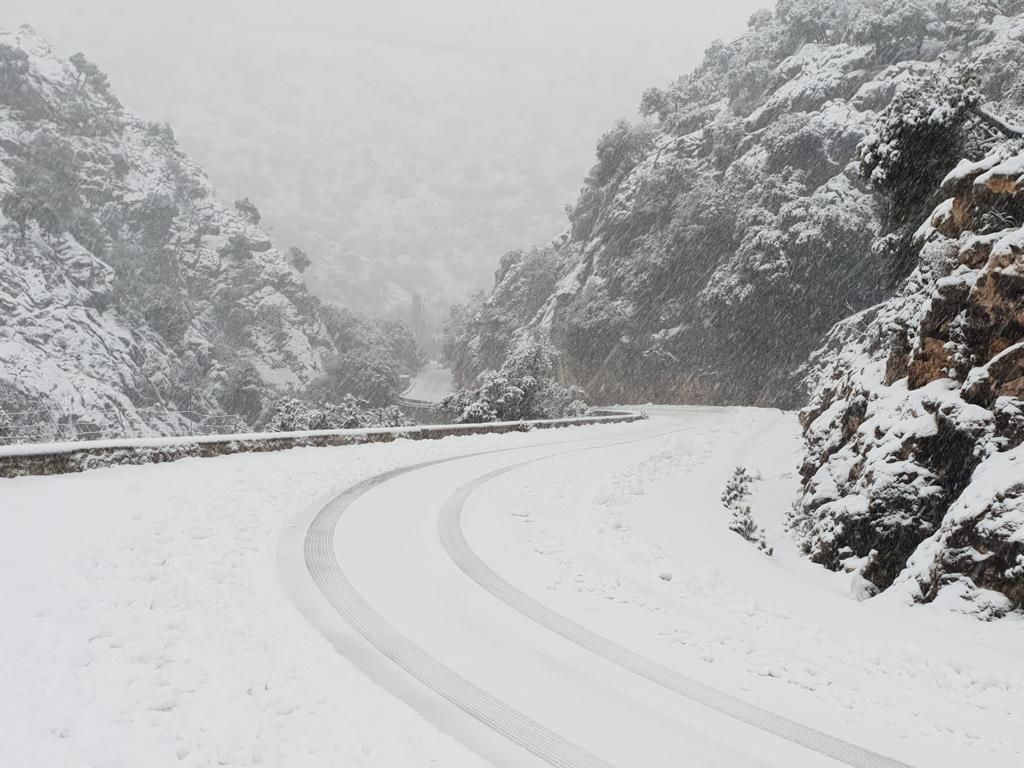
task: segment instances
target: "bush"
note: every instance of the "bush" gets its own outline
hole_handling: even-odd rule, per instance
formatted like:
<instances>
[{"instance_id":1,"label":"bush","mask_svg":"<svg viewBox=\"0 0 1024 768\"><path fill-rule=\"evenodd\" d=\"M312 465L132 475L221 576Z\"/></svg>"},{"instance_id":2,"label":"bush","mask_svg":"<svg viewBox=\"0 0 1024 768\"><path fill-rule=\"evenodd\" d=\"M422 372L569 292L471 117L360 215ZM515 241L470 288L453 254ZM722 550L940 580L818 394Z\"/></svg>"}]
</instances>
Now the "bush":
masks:
<instances>
[{"instance_id":1,"label":"bush","mask_svg":"<svg viewBox=\"0 0 1024 768\"><path fill-rule=\"evenodd\" d=\"M943 74L918 79L899 92L888 107L879 115L871 131L860 144L860 171L875 188L890 196L890 224L898 226L909 221L916 224L932 206L934 191L948 170L965 155L968 124L981 98L975 73L965 68L957 68Z\"/></svg>"},{"instance_id":2,"label":"bush","mask_svg":"<svg viewBox=\"0 0 1024 768\"><path fill-rule=\"evenodd\" d=\"M261 222L261 214L255 205L247 197L235 201L234 206L237 211L243 219L252 224L257 225Z\"/></svg>"},{"instance_id":3,"label":"bush","mask_svg":"<svg viewBox=\"0 0 1024 768\"><path fill-rule=\"evenodd\" d=\"M773 549L766 543L764 527L759 527L754 519L749 505L745 503L750 491L750 483L755 479L744 467L740 466L734 470L733 476L727 482L721 498L723 504L732 514L729 529L755 545L769 556L773 555Z\"/></svg>"},{"instance_id":4,"label":"bush","mask_svg":"<svg viewBox=\"0 0 1024 768\"><path fill-rule=\"evenodd\" d=\"M29 118L37 118L46 114L48 110L47 104L35 88L29 76L30 67L28 55L24 51L4 44L0 44L0 102L21 111Z\"/></svg>"},{"instance_id":5,"label":"bush","mask_svg":"<svg viewBox=\"0 0 1024 768\"><path fill-rule=\"evenodd\" d=\"M235 262L243 262L252 258L252 251L250 242L242 233L236 233L231 235L227 242L218 252L220 256L230 259Z\"/></svg>"},{"instance_id":6,"label":"bush","mask_svg":"<svg viewBox=\"0 0 1024 768\"><path fill-rule=\"evenodd\" d=\"M30 139L25 156L18 161L15 167L14 184L2 201L3 214L17 224L23 237L28 221L35 220L44 232L53 236L58 236L73 228L74 224L84 216L81 194L81 163L72 144L67 139L47 131L41 131Z\"/></svg>"},{"instance_id":7,"label":"bush","mask_svg":"<svg viewBox=\"0 0 1024 768\"><path fill-rule=\"evenodd\" d=\"M243 363L229 369L226 382L218 398L221 405L227 413L241 416L249 424L256 423L262 411L264 384L257 370L251 364Z\"/></svg>"},{"instance_id":8,"label":"bush","mask_svg":"<svg viewBox=\"0 0 1024 768\"><path fill-rule=\"evenodd\" d=\"M348 395L336 402L313 403L292 397L282 398L275 403L273 413L267 426L268 431L276 432L408 426L412 424L396 406L373 408L366 401Z\"/></svg>"},{"instance_id":9,"label":"bush","mask_svg":"<svg viewBox=\"0 0 1024 768\"><path fill-rule=\"evenodd\" d=\"M70 57L69 61L74 66L78 73L80 83L89 87L106 101L109 106L120 109L121 104L111 91L108 76L100 70L98 66L88 60L83 53L79 52Z\"/></svg>"},{"instance_id":10,"label":"bush","mask_svg":"<svg viewBox=\"0 0 1024 768\"><path fill-rule=\"evenodd\" d=\"M481 375L478 389L463 390L443 400L439 409L457 423L475 423L575 417L586 413L585 394L578 388L561 385L554 379L554 351L547 342L535 340L518 347L498 372L490 371Z\"/></svg>"},{"instance_id":11,"label":"bush","mask_svg":"<svg viewBox=\"0 0 1024 768\"><path fill-rule=\"evenodd\" d=\"M337 355L327 366L327 373L315 381L310 388L312 398L330 401L340 400L347 396L354 396L376 406L382 406L396 402L403 383L400 370L394 359L380 350L359 349Z\"/></svg>"},{"instance_id":12,"label":"bush","mask_svg":"<svg viewBox=\"0 0 1024 768\"><path fill-rule=\"evenodd\" d=\"M310 257L300 248L294 246L288 249L288 257L291 264L299 273L303 273L312 263Z\"/></svg>"}]
</instances>

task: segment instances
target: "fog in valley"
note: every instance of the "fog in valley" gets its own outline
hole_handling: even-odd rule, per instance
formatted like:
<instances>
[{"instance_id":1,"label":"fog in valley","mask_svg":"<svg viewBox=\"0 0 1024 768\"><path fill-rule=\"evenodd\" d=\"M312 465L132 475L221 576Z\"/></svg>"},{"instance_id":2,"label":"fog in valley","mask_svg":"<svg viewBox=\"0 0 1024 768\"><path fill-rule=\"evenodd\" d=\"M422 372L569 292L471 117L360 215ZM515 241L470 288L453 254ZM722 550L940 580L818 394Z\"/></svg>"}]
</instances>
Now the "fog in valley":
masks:
<instances>
[{"instance_id":1,"label":"fog in valley","mask_svg":"<svg viewBox=\"0 0 1024 768\"><path fill-rule=\"evenodd\" d=\"M1024 201L1024 0L98 0L0 0L0 648L0 768L59 766L374 768L676 768L681 765L753 768L1024 766Z\"/></svg>"},{"instance_id":2,"label":"fog in valley","mask_svg":"<svg viewBox=\"0 0 1024 768\"><path fill-rule=\"evenodd\" d=\"M223 199L252 198L279 247L300 246L314 259L306 280L319 296L363 311L405 314L413 292L422 293L438 315L474 290L489 287L499 255L511 248L544 242L565 228L564 205L573 202L593 159L594 142L619 117L635 118L640 96L649 85L664 84L698 64L708 41L738 35L761 0L733 0L719 4L639 0L627 6L618 0L523 0L512 2L386 0L382 2L187 0L171 3L148 0L7 0L0 11L0 27L29 23L65 56L81 50L105 72L125 105L147 119L169 122L182 146L207 170Z\"/></svg>"}]
</instances>

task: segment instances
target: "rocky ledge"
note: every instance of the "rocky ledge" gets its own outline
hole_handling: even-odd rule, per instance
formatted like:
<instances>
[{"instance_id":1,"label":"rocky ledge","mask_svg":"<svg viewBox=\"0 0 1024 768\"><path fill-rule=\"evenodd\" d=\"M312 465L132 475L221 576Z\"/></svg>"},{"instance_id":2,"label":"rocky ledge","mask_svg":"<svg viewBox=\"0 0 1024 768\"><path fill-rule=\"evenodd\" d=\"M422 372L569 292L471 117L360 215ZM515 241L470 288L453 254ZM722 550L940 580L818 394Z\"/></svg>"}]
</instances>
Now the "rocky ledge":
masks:
<instances>
[{"instance_id":1,"label":"rocky ledge","mask_svg":"<svg viewBox=\"0 0 1024 768\"><path fill-rule=\"evenodd\" d=\"M868 595L880 592L917 602L940 602L989 619L1024 607L1024 278L1024 154L1018 145L1004 145L979 162L962 162L942 183L947 197L917 234L921 244L919 265L896 296L837 325L807 368L811 402L801 413L806 443L802 494L793 511L792 526L810 558L833 569L856 572L860 590Z\"/></svg>"}]
</instances>

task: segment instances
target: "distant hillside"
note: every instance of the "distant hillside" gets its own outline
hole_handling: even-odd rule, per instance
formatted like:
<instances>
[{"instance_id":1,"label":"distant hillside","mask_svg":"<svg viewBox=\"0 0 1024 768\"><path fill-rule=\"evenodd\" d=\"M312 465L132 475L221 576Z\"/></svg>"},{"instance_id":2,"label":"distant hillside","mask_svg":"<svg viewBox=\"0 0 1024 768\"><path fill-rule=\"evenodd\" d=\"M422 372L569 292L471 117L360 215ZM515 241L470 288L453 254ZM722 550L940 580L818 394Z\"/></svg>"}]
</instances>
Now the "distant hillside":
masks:
<instances>
[{"instance_id":1,"label":"distant hillside","mask_svg":"<svg viewBox=\"0 0 1024 768\"><path fill-rule=\"evenodd\" d=\"M755 13L745 36L707 49L703 65L663 89L649 89L640 104L642 123L619 122L598 142L597 161L568 217L568 231L553 243L503 257L492 293L455 312L448 334L447 353L463 386L485 368L496 368L523 335L547 335L560 351L563 379L583 387L596 401L645 401L798 406L803 396L795 372L835 322L886 297L914 267L913 229L933 204L937 182L956 158L982 153L955 131L934 136L935 161L918 169L919 177L873 190L860 174L861 144L879 116L900 92L976 62L983 101L1005 114L1022 102L1020 16L1007 24L998 4L965 0L782 0L773 11Z\"/></svg>"},{"instance_id":2,"label":"distant hillside","mask_svg":"<svg viewBox=\"0 0 1024 768\"><path fill-rule=\"evenodd\" d=\"M696 63L706 39L736 33L761 0L730 0L720 13L694 15L686 3L635 0L625 9L620 0L480 2L474 0L357 2L193 2L186 11L179 3L112 0L5 0L0 5L0 28L30 22L68 53L82 48L110 75L123 102L140 115L170 121L182 146L203 166L228 200L249 195L259 206L275 242L303 247L315 261L304 276L316 295L356 310L407 317L413 292L441 311L489 282L494 256L533 237L547 238L559 231L564 209L587 165L593 140L646 83Z\"/></svg>"},{"instance_id":3,"label":"distant hillside","mask_svg":"<svg viewBox=\"0 0 1024 768\"><path fill-rule=\"evenodd\" d=\"M323 374L334 355L358 344L338 336L359 327L358 320L333 311L328 319L299 276L309 262L301 253L279 251L259 224L259 211L246 201L231 209L220 202L202 170L180 151L168 125L149 123L125 111L112 93L105 75L79 53L68 60L58 57L44 39L26 27L0 38L0 437L38 439L246 427L262 419L270 402L284 391L302 388Z\"/></svg>"}]
</instances>

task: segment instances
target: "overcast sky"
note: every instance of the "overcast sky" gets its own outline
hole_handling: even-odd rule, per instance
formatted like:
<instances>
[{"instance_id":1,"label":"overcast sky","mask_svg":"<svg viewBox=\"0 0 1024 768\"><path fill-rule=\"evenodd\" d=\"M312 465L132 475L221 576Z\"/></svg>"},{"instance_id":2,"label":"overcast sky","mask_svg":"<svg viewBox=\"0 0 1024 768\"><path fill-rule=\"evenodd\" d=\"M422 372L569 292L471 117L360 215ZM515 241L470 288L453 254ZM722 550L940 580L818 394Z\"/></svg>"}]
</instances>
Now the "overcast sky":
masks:
<instances>
[{"instance_id":1,"label":"overcast sky","mask_svg":"<svg viewBox=\"0 0 1024 768\"><path fill-rule=\"evenodd\" d=\"M751 12L767 4L761 0L440 0L371 0L2 0L0 25L31 24L65 54L81 50L109 74L115 91L127 106L148 119L169 120L181 144L205 166L224 197L252 196L279 237L306 246L316 262L356 255L420 282L457 283L454 296L484 284L504 249L546 241L563 226L562 206L573 201L592 160L595 140L618 117L634 118L643 89L665 83L696 65L710 40L740 35Z\"/></svg>"}]
</instances>

